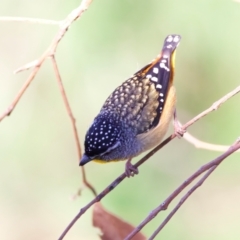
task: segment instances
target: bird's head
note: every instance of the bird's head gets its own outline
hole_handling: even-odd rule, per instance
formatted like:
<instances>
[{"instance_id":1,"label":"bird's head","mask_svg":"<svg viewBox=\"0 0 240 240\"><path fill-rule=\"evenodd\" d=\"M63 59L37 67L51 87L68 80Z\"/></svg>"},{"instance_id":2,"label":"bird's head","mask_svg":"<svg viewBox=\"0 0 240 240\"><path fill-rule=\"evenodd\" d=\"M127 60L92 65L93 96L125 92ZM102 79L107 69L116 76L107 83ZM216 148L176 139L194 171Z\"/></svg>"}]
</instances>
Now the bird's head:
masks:
<instances>
[{"instance_id":1,"label":"bird's head","mask_svg":"<svg viewBox=\"0 0 240 240\"><path fill-rule=\"evenodd\" d=\"M99 116L95 119L93 123L89 129L86 135L84 145L85 149L85 153L83 155L79 165L82 166L92 160L106 160L105 156L107 155L116 148L120 145L120 128L117 120L112 116L111 117L106 113L98 115Z\"/></svg>"}]
</instances>

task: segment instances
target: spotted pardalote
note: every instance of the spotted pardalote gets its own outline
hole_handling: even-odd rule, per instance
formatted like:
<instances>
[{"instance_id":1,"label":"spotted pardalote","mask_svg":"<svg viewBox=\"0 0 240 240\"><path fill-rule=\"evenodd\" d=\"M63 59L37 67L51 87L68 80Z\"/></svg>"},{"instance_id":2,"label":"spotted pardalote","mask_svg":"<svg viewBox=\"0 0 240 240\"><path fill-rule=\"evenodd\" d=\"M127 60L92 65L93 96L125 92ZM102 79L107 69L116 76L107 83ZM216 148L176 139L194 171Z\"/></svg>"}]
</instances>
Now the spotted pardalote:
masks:
<instances>
[{"instance_id":1,"label":"spotted pardalote","mask_svg":"<svg viewBox=\"0 0 240 240\"><path fill-rule=\"evenodd\" d=\"M85 139L85 152L80 162L81 166L91 161L103 162L104 163L122 160L128 160L126 164L126 175L130 176L139 171L130 163L131 159L141 153L154 147L160 143L167 130L175 111L176 95L173 83L175 64L175 51L181 39L180 35L171 34L167 36L164 42L162 50L159 56L124 82L117 88L113 92L107 99L99 113L94 120L87 133Z\"/></svg>"}]
</instances>

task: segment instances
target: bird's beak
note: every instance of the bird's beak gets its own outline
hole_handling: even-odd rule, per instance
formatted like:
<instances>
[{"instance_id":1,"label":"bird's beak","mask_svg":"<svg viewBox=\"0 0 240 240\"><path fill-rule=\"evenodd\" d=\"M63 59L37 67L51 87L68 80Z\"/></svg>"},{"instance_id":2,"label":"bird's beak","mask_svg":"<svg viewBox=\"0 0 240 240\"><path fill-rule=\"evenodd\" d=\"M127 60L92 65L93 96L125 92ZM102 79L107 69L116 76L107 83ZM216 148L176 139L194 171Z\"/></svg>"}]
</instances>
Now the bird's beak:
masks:
<instances>
[{"instance_id":1,"label":"bird's beak","mask_svg":"<svg viewBox=\"0 0 240 240\"><path fill-rule=\"evenodd\" d=\"M82 157L82 159L80 161L79 165L82 166L91 161L93 159L84 154Z\"/></svg>"}]
</instances>

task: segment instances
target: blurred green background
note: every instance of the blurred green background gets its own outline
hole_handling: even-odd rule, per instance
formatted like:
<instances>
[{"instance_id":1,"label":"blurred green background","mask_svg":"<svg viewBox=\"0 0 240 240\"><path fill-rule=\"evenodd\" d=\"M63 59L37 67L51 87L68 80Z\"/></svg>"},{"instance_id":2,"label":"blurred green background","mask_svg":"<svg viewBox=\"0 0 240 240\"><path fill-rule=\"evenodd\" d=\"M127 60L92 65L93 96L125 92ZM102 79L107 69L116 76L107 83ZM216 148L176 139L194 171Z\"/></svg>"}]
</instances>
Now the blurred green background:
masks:
<instances>
[{"instance_id":1,"label":"blurred green background","mask_svg":"<svg viewBox=\"0 0 240 240\"><path fill-rule=\"evenodd\" d=\"M178 98L177 108L180 121L184 123L208 107L215 101L240 84L240 4L234 1L204 0L199 1L183 0L144 1L120 0L94 0L88 11L78 21L73 24L58 47L56 57L64 84L72 109L77 120L77 125L82 144L87 129L107 97L117 86L156 56L160 52L164 38L170 33L182 34L182 41L177 51L175 80ZM10 117L4 119L0 124L0 238L9 240L14 239L56 239L79 210L94 197L87 189L73 202L71 198L81 185L81 176L71 124L62 101L54 74L51 62L47 60ZM183 206L156 239L184 240L197 239L239 239L240 233L240 154L236 153L228 158L191 197ZM183 139L175 139L140 168L140 174L136 177L127 179L101 202L110 211L136 226L181 183L192 173L205 163L218 156L220 153L196 149ZM12 22L0 22L0 114L6 109L31 72L28 71L13 75L15 69L39 57L45 50L58 30L57 26ZM232 144L239 135L240 111L240 94L225 103L218 111L209 115L190 128L189 132L203 141L227 145ZM41 0L1 0L0 5L0 16L12 16L42 18L58 20L64 19L71 10L78 6L79 1ZM99 192L123 172L125 162L101 165L93 163L86 165L87 176L89 180ZM97 239L97 230L91 227L91 209L80 219L67 235L66 239ZM168 213L162 213L142 230L145 235L149 237Z\"/></svg>"}]
</instances>

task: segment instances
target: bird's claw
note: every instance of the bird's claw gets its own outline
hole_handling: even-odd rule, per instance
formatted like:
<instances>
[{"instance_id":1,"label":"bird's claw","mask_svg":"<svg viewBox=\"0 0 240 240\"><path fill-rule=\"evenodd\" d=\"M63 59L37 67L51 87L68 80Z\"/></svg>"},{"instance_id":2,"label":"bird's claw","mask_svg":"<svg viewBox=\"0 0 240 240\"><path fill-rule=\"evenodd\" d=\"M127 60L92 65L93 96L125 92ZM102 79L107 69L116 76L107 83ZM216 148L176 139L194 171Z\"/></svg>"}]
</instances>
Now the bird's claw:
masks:
<instances>
[{"instance_id":1,"label":"bird's claw","mask_svg":"<svg viewBox=\"0 0 240 240\"><path fill-rule=\"evenodd\" d=\"M174 121L174 132L178 138L182 138L184 134L186 131L186 130L182 128L182 127L178 121Z\"/></svg>"},{"instance_id":2,"label":"bird's claw","mask_svg":"<svg viewBox=\"0 0 240 240\"><path fill-rule=\"evenodd\" d=\"M128 178L130 177L134 177L133 176L138 174L139 172L137 168L133 166L129 160L128 160L125 166L125 173Z\"/></svg>"}]
</instances>

